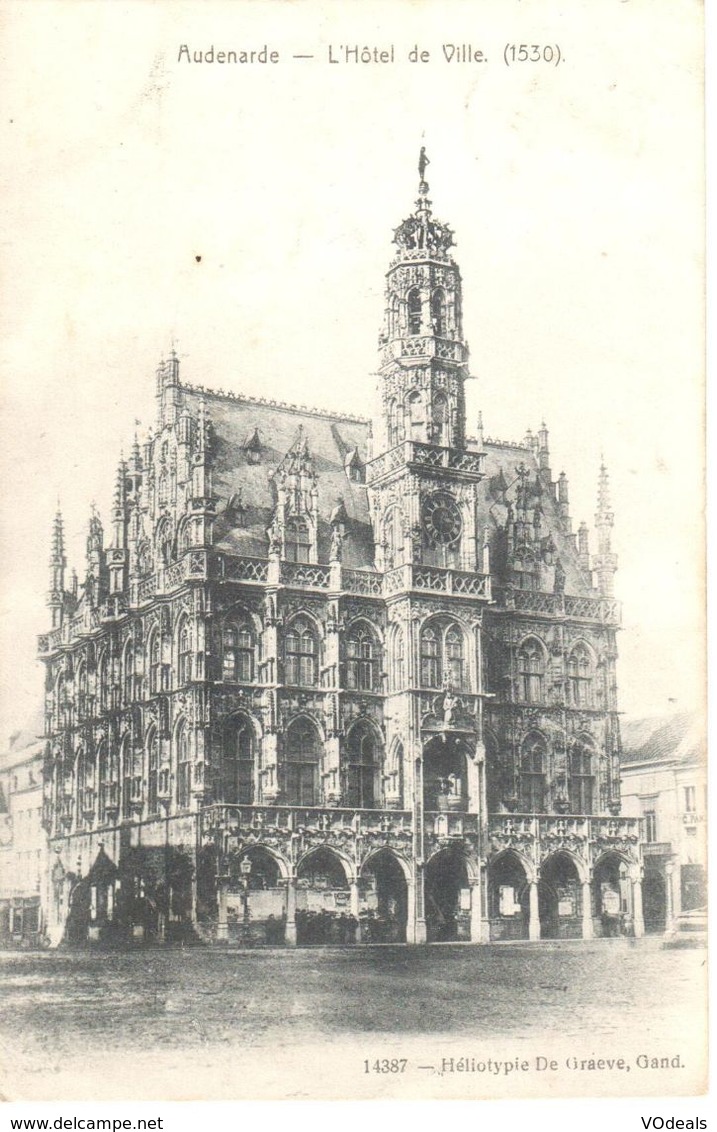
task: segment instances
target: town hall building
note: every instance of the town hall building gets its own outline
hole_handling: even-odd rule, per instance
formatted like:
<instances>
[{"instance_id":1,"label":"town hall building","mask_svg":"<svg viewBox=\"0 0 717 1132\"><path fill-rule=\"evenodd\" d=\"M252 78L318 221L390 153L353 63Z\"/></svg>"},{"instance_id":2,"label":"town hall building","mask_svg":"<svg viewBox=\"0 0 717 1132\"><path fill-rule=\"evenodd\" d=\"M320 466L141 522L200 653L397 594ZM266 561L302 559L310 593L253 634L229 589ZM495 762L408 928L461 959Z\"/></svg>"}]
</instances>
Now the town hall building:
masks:
<instances>
[{"instance_id":1,"label":"town hall building","mask_svg":"<svg viewBox=\"0 0 717 1132\"><path fill-rule=\"evenodd\" d=\"M463 331L462 284L450 229L433 215L422 161L416 209L396 228L379 344L380 420L372 421L192 385L173 354L156 372L157 424L119 464L109 530L91 513L83 577L69 582L61 516L54 523L48 603L52 626L38 641L46 675L43 819L51 846L44 914L52 942L94 944L207 941L252 944L533 940L642 932L640 819L620 817L620 743L615 668L620 609L614 594L613 516L605 467L599 473L594 554L585 523L573 532L567 477L553 474L545 425L516 444L490 440L466 421L465 388L470 362Z\"/></svg>"}]
</instances>

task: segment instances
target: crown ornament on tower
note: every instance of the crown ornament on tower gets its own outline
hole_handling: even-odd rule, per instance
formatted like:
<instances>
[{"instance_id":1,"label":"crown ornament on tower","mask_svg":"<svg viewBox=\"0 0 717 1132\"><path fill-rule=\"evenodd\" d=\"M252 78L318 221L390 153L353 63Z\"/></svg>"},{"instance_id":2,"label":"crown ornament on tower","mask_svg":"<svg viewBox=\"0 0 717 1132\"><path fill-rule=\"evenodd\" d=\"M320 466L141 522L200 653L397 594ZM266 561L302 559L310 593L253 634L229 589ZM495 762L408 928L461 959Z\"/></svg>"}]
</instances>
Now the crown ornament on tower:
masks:
<instances>
[{"instance_id":1,"label":"crown ornament on tower","mask_svg":"<svg viewBox=\"0 0 717 1132\"><path fill-rule=\"evenodd\" d=\"M431 202L428 198L429 185L425 178L425 171L429 161L423 146L420 152L418 165L419 177L419 194L414 213L402 222L394 231L394 242L403 251L420 251L430 254L445 254L454 244L454 233L449 227L434 219L431 210Z\"/></svg>"}]
</instances>

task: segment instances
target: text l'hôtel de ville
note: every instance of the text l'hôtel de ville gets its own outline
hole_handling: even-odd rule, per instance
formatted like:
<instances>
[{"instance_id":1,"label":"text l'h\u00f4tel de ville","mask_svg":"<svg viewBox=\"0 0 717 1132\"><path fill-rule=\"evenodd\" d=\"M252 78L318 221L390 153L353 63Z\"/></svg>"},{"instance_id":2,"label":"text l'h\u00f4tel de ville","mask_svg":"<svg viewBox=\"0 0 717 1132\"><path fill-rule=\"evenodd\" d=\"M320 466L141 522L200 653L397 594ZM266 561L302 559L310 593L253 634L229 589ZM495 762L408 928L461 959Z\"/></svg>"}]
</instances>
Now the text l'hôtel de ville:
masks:
<instances>
[{"instance_id":1,"label":"text l'h\u00f4tel de ville","mask_svg":"<svg viewBox=\"0 0 717 1132\"><path fill-rule=\"evenodd\" d=\"M448 63L481 63L487 61L485 52L470 43L446 43L435 49L428 49L417 44L400 48L395 45L339 44L325 45L317 52L307 50L303 53L283 52L266 43L254 46L229 49L219 49L213 44L205 49L197 50L186 44L181 44L178 49L178 63L265 65L277 64L287 59L315 59L332 65L353 64L391 64L399 62L418 63L429 63L436 59Z\"/></svg>"}]
</instances>

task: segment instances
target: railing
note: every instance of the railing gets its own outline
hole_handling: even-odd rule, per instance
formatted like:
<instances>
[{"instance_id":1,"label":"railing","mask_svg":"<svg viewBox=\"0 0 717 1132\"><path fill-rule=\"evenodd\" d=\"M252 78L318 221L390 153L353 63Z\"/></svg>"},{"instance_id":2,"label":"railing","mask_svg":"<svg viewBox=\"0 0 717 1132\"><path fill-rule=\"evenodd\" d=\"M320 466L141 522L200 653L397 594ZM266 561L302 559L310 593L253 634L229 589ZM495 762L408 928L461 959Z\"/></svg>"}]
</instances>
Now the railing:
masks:
<instances>
[{"instance_id":1,"label":"railing","mask_svg":"<svg viewBox=\"0 0 717 1132\"><path fill-rule=\"evenodd\" d=\"M388 595L405 590L416 590L453 596L461 596L491 600L491 577L487 575L466 571L461 571L438 567L406 564L390 571L384 576L384 593Z\"/></svg>"},{"instance_id":2,"label":"railing","mask_svg":"<svg viewBox=\"0 0 717 1132\"><path fill-rule=\"evenodd\" d=\"M480 827L479 816L474 813L425 811L424 816L424 829L427 835L432 835L439 840L455 838L462 839L468 836L478 836Z\"/></svg>"},{"instance_id":3,"label":"railing","mask_svg":"<svg viewBox=\"0 0 717 1132\"><path fill-rule=\"evenodd\" d=\"M284 584L293 585L310 588L328 589L330 584L330 567L323 565L287 562L281 562L280 581Z\"/></svg>"},{"instance_id":4,"label":"railing","mask_svg":"<svg viewBox=\"0 0 717 1132\"><path fill-rule=\"evenodd\" d=\"M342 588L347 592L368 596L383 596L383 575L377 572L342 569L341 580Z\"/></svg>"},{"instance_id":5,"label":"railing","mask_svg":"<svg viewBox=\"0 0 717 1132\"><path fill-rule=\"evenodd\" d=\"M502 815L493 814L488 817L488 839L493 852L511 848L533 858L539 848L540 853L566 851L594 861L605 851L612 849L623 855L636 856L640 835L641 819L629 817L605 817L586 815L543 815L514 813Z\"/></svg>"},{"instance_id":6,"label":"railing","mask_svg":"<svg viewBox=\"0 0 717 1132\"><path fill-rule=\"evenodd\" d=\"M619 624L621 620L621 603L612 598L585 596L575 596L517 589L501 588L496 594L496 598L505 608L518 610L535 614L541 614L594 621L604 624Z\"/></svg>"},{"instance_id":7,"label":"railing","mask_svg":"<svg viewBox=\"0 0 717 1132\"><path fill-rule=\"evenodd\" d=\"M460 363L465 362L468 357L468 350L462 342L430 335L416 335L405 338L394 338L383 347L382 354L382 361L387 362L397 358L426 357L435 357Z\"/></svg>"},{"instance_id":8,"label":"railing","mask_svg":"<svg viewBox=\"0 0 717 1132\"><path fill-rule=\"evenodd\" d=\"M444 468L477 476L483 476L485 457L484 453L430 444L406 439L373 460L367 466L367 478L369 483L375 482L390 472L410 464L415 464L425 467Z\"/></svg>"},{"instance_id":9,"label":"railing","mask_svg":"<svg viewBox=\"0 0 717 1132\"><path fill-rule=\"evenodd\" d=\"M204 829L233 830L250 833L287 834L344 832L359 837L377 833L396 834L410 834L412 829L412 816L410 811L342 808L275 806L245 806L218 803L205 807L202 812Z\"/></svg>"},{"instance_id":10,"label":"railing","mask_svg":"<svg viewBox=\"0 0 717 1132\"><path fill-rule=\"evenodd\" d=\"M222 556L220 563L220 576L227 579L247 582L266 583L268 579L268 568L269 564L267 559L226 556Z\"/></svg>"}]
</instances>

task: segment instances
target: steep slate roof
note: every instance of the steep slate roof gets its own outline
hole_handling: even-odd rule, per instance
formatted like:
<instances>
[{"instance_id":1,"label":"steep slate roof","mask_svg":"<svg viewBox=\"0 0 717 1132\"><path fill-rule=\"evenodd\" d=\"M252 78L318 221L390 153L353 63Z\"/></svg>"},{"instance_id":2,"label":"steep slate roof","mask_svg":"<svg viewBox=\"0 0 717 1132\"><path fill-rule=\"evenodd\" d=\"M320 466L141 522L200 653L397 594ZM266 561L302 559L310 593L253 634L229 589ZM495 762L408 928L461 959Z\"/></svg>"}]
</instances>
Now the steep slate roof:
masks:
<instances>
[{"instance_id":1,"label":"steep slate roof","mask_svg":"<svg viewBox=\"0 0 717 1132\"><path fill-rule=\"evenodd\" d=\"M695 761L704 761L706 754L706 739L704 721L697 713L683 712L668 716L622 721L621 728L623 747L622 764L626 766L636 766L642 763L685 763Z\"/></svg>"},{"instance_id":2,"label":"steep slate roof","mask_svg":"<svg viewBox=\"0 0 717 1132\"><path fill-rule=\"evenodd\" d=\"M213 492L219 499L214 533L216 550L238 555L266 557L268 548L267 531L273 517L276 496L271 477L295 442L302 426L317 479L319 516L319 561L328 562L331 537L330 518L341 498L348 517L342 560L348 567L371 568L374 561L373 540L365 485L350 481L344 462L356 450L362 463L366 458L369 422L361 419L245 398L224 396L209 390L199 391L182 385L182 398L196 415L200 399L204 400L213 431ZM259 464L250 463L249 458L257 433L261 446ZM235 518L239 508L242 513L240 526ZM234 508L226 508L234 498Z\"/></svg>"},{"instance_id":3,"label":"steep slate roof","mask_svg":"<svg viewBox=\"0 0 717 1132\"><path fill-rule=\"evenodd\" d=\"M517 477L516 469L522 464L529 471L531 485L536 482L538 471L538 463L532 448L487 440L484 445L485 455L485 476L479 485L478 530L488 529L494 533L491 542L492 563L497 563L501 557L497 554L498 530L505 524L506 508L500 498L500 476L506 488L505 497L515 509ZM555 558L560 561L565 572L565 593L574 596L595 594L579 568L574 537L565 533L561 521L557 503L553 490L543 487L538 500L547 527L555 545Z\"/></svg>"}]
</instances>

